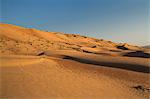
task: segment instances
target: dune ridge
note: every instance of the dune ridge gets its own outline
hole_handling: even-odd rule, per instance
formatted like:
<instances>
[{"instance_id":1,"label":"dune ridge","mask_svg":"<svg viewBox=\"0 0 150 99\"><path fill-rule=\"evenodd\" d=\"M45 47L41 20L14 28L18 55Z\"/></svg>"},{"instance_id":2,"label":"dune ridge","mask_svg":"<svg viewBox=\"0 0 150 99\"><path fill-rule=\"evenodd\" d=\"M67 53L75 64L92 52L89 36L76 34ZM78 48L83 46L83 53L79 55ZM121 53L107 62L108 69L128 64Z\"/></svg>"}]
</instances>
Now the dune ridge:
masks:
<instances>
[{"instance_id":1,"label":"dune ridge","mask_svg":"<svg viewBox=\"0 0 150 99\"><path fill-rule=\"evenodd\" d=\"M34 55L41 51L47 51L52 49L59 50L74 50L87 53L102 54L106 55L119 56L117 55L131 56L127 53L139 51L149 51L148 49L141 47L131 45L124 43L126 44L123 44L119 43L119 44L101 39L97 39L84 36L82 36L74 34L66 34L58 32L49 32L33 29L29 28L25 28L9 24L0 23L0 34L1 54L8 54L6 53L13 54L23 54ZM147 54L142 54L142 52L141 53L141 57L143 57ZM148 53L147 57L149 57L150 56ZM136 55L131 55L133 56L135 56ZM23 49L21 48L24 47Z\"/></svg>"}]
</instances>

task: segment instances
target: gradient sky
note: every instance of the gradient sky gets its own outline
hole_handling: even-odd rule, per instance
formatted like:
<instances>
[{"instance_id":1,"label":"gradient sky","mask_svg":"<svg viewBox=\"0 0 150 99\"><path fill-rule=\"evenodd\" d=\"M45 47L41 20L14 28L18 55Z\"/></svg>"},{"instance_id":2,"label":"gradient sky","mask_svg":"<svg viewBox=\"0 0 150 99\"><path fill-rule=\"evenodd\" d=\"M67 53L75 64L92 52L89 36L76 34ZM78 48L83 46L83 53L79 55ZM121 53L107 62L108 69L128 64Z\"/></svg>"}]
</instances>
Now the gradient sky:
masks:
<instances>
[{"instance_id":1,"label":"gradient sky","mask_svg":"<svg viewBox=\"0 0 150 99\"><path fill-rule=\"evenodd\" d=\"M150 36L149 32L149 27L150 19L149 21L150 13L150 9L149 4L150 6L150 0L0 0L1 6L1 13L0 18L2 22L7 23L13 24L17 25L31 28L35 28L48 31L55 31L69 33L75 33L79 34L93 37L100 38L117 42L125 42L133 44L142 45L148 45L150 42L148 41L148 37Z\"/></svg>"}]
</instances>

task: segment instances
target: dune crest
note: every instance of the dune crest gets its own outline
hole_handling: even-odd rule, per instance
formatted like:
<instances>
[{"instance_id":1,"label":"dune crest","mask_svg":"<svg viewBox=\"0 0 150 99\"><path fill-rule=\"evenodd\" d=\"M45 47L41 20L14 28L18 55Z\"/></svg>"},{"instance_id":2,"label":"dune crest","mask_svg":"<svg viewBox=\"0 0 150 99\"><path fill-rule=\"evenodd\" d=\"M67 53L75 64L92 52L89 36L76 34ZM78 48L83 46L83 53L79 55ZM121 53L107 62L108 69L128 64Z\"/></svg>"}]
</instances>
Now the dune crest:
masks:
<instances>
[{"instance_id":1,"label":"dune crest","mask_svg":"<svg viewBox=\"0 0 150 99\"><path fill-rule=\"evenodd\" d=\"M25 28L13 25L1 23L0 26L0 37L1 43L0 41L1 47L0 45L1 49L0 54L23 54L34 55L40 51L54 50L74 50L82 52L92 53L106 55L118 56L116 55L122 56L122 54L125 54L132 51L143 51L148 50L141 47L131 45L124 43L126 44L119 44L101 39L97 39L84 36L82 36L74 34L66 34L58 32L48 32L35 29Z\"/></svg>"}]
</instances>

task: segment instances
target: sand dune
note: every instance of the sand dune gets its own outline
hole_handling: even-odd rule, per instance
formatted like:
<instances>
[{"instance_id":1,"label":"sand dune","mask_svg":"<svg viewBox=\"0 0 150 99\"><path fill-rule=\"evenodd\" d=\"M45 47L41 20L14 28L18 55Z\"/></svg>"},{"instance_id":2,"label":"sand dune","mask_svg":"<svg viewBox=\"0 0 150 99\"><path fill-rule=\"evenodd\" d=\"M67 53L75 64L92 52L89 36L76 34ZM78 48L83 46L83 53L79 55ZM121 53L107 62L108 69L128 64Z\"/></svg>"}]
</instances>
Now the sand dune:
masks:
<instances>
[{"instance_id":1,"label":"sand dune","mask_svg":"<svg viewBox=\"0 0 150 99\"><path fill-rule=\"evenodd\" d=\"M55 99L59 98L64 99L110 99L146 99L150 98L150 74L149 49L136 46L128 44L120 44L108 41L102 39L98 39L72 34L66 34L58 32L50 32L33 29L25 28L13 25L1 23L0 26L0 70L1 74L0 81L0 97L3 99L51 99Z\"/></svg>"},{"instance_id":2,"label":"sand dune","mask_svg":"<svg viewBox=\"0 0 150 99\"><path fill-rule=\"evenodd\" d=\"M0 54L21 54L36 55L38 52L52 50L73 50L81 52L89 53L106 55L115 56L122 56L123 53L131 52L136 51L141 51L146 52L144 51L150 50L144 48L127 44L119 44L101 39L97 39L83 36L71 34L65 34L57 32L47 32L39 30L34 29L30 29L12 25L8 24L1 23L0 26L0 37L1 43L0 41L1 46L1 50Z\"/></svg>"},{"instance_id":3,"label":"sand dune","mask_svg":"<svg viewBox=\"0 0 150 99\"><path fill-rule=\"evenodd\" d=\"M1 93L1 97L6 98L22 98L20 97L29 98L37 98L35 97L44 98L56 98L60 97L65 98L97 98L101 97L108 98L114 97L115 98L121 97L119 98L133 98L135 99L143 97L148 97L146 93L145 92L145 96L137 92L136 91L136 90L132 88L135 84L136 83L145 82L143 81L149 77L145 74L143 73L129 72L125 70L120 71L128 74L129 78L123 79L118 79L112 74L111 76L111 73L115 73L120 70L109 68L100 68L93 65L87 65L80 63L68 60L61 59L48 57L38 57L30 58L26 58L15 56L10 58L9 56L5 57L5 59L1 56L3 65L1 68L1 86L2 84ZM133 80L132 79L135 77L137 77L139 81ZM123 73L119 76L125 76L125 75ZM127 91L122 91L125 90Z\"/></svg>"}]
</instances>

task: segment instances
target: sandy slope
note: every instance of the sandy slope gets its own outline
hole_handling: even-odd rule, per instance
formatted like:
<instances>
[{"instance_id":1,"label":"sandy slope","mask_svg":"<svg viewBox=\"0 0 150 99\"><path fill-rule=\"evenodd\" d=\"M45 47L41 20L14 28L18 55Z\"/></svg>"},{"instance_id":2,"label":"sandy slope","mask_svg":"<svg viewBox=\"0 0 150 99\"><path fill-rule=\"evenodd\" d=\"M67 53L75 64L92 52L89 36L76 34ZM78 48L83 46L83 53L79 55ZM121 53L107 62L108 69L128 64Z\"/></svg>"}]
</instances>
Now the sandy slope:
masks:
<instances>
[{"instance_id":1,"label":"sandy slope","mask_svg":"<svg viewBox=\"0 0 150 99\"><path fill-rule=\"evenodd\" d=\"M0 97L6 99L11 99L15 98L20 99L26 98L31 99L43 99L47 98L72 99L70 98L79 99L97 99L95 98L102 99L146 99L150 98L150 72L149 49L144 48L127 44L119 44L101 39L97 39L78 35L71 34L67 34L56 32L48 32L34 29L30 29L8 24L1 23L0 26Z\"/></svg>"},{"instance_id":2,"label":"sandy slope","mask_svg":"<svg viewBox=\"0 0 150 99\"><path fill-rule=\"evenodd\" d=\"M77 35L73 34L65 34L57 32L50 32L42 31L34 29L30 29L17 26L8 24L0 23L0 45L1 51L0 49L0 54L27 54L34 55L39 52L41 51L56 50L73 50L88 53L99 54L117 56L123 55L126 53L134 51L139 51L139 50L143 51L147 51L148 50L141 47L131 45L124 43L126 44L119 44L101 39L97 39L84 36Z\"/></svg>"},{"instance_id":3,"label":"sandy slope","mask_svg":"<svg viewBox=\"0 0 150 99\"><path fill-rule=\"evenodd\" d=\"M35 97L42 98L68 98L66 99L73 98L101 98L99 97L108 98L128 98L137 99L143 97L143 94L139 92L132 88L136 83L136 81L131 81L126 78L124 79L125 78L120 79L114 76L113 73L120 71L116 69L103 68L100 68L93 65L83 64L81 63L68 60L60 59L52 57L33 57L15 56L11 57L7 56L2 56L1 58L1 62L3 63L1 67L1 85L2 83L1 92L1 96L7 98L23 98L21 97L28 98L37 98ZM129 72L124 70L119 72L120 76L126 76L124 75L129 73L129 79L137 77L141 81L147 78L148 76L149 75L143 73ZM145 98L148 97L145 94Z\"/></svg>"}]
</instances>

